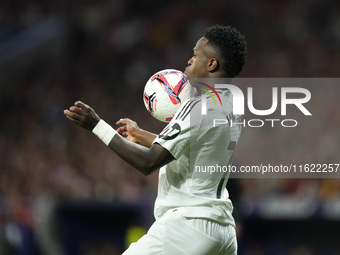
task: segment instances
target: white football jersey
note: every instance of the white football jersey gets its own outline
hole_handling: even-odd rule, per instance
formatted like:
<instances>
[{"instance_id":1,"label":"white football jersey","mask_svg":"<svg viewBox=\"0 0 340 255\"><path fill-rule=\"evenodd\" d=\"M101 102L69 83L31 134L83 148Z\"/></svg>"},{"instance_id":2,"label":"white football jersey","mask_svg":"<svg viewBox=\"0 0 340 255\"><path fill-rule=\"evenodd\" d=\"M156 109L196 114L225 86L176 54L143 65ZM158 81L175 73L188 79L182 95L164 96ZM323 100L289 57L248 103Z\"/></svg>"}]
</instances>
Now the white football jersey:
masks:
<instances>
[{"instance_id":1,"label":"white football jersey","mask_svg":"<svg viewBox=\"0 0 340 255\"><path fill-rule=\"evenodd\" d=\"M154 212L156 219L160 217L169 210L177 209L182 215L186 217L211 219L222 224L227 224L236 225L232 216L233 206L230 200L228 192L225 187L229 176L228 172L218 171L231 164L232 156L241 132L241 127L234 122L240 122L240 117L232 115L232 93L228 90L219 90L218 93L222 101L222 105L216 103L207 95L187 100L176 113L174 117L154 141L169 151L174 156L175 160L164 166L160 169L159 178L158 195L155 204ZM206 114L202 114L202 97L206 97L206 103L203 101L203 108L206 104ZM214 170L214 174L211 174L207 169ZM232 119L233 123L231 127L230 123Z\"/></svg>"}]
</instances>

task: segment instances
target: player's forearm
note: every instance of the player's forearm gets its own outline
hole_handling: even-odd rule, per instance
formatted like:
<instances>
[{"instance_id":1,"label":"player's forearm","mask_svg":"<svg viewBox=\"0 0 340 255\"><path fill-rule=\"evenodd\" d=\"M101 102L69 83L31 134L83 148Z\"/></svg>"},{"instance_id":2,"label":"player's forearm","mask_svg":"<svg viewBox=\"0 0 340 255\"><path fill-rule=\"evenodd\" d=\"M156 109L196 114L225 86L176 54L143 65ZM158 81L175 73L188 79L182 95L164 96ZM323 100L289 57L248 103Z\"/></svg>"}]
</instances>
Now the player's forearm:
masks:
<instances>
[{"instance_id":1,"label":"player's forearm","mask_svg":"<svg viewBox=\"0 0 340 255\"><path fill-rule=\"evenodd\" d=\"M171 154L167 150L161 146L157 144L152 145L150 148L143 146L139 144L134 141L127 140L108 124L103 120L101 119L92 130L93 133L115 152L119 156L128 163L145 175L147 175L151 173L160 167L170 162L173 158ZM149 141L152 136L149 132L143 132L145 141Z\"/></svg>"},{"instance_id":2,"label":"player's forearm","mask_svg":"<svg viewBox=\"0 0 340 255\"><path fill-rule=\"evenodd\" d=\"M140 143L144 145L144 146L135 143L123 138L118 132L98 116L92 108L85 104L79 101L78 101L68 110L63 110L66 117L76 124L92 132L107 145L118 155L128 163L144 174L147 175L151 173L157 169L175 159L173 157L166 149L157 144L151 145L156 136L154 134L144 131L140 131Z\"/></svg>"},{"instance_id":3,"label":"player's forearm","mask_svg":"<svg viewBox=\"0 0 340 255\"><path fill-rule=\"evenodd\" d=\"M163 152L159 145L155 145L150 148L145 147L135 143L129 141L125 139L119 135L115 135L112 139L108 146L119 156L125 161L142 173L146 175L150 174L164 165L170 162L173 158Z\"/></svg>"},{"instance_id":4,"label":"player's forearm","mask_svg":"<svg viewBox=\"0 0 340 255\"><path fill-rule=\"evenodd\" d=\"M138 143L149 148L151 147L154 140L157 136L157 135L141 129L139 129L139 130L135 132L135 138L137 139Z\"/></svg>"}]
</instances>

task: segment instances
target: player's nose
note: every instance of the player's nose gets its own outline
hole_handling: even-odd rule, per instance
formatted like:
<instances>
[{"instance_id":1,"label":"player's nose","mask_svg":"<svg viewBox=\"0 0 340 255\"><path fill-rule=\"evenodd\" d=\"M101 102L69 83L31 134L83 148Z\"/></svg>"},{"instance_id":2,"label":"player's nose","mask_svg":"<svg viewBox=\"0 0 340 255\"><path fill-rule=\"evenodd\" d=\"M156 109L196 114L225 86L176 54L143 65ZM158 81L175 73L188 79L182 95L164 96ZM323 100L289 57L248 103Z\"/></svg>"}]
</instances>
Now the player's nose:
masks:
<instances>
[{"instance_id":1,"label":"player's nose","mask_svg":"<svg viewBox=\"0 0 340 255\"><path fill-rule=\"evenodd\" d=\"M187 64L190 66L192 64L193 58L190 58Z\"/></svg>"}]
</instances>

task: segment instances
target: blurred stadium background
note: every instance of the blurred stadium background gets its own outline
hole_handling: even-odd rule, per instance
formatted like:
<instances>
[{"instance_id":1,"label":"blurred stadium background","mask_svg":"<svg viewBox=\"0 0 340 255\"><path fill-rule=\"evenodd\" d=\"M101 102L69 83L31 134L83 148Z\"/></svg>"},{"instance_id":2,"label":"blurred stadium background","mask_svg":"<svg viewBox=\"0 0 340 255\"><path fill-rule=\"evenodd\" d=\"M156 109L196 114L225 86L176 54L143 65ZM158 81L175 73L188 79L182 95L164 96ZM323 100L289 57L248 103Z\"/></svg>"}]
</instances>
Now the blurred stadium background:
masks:
<instances>
[{"instance_id":1,"label":"blurred stadium background","mask_svg":"<svg viewBox=\"0 0 340 255\"><path fill-rule=\"evenodd\" d=\"M157 188L157 172L147 178L127 165L91 134L70 123L63 115L63 111L79 99L89 104L108 122L114 126L117 118L128 117L136 121L141 128L158 133L164 125L150 117L142 104L142 92L145 81L155 72L167 68L184 69L197 39L203 35L206 27L217 23L236 26L247 38L249 55L242 77L338 77L340 68L340 2L335 0L306 0L188 1L124 0L44 1L38 0L16 1L2 0L0 6L0 255L92 255L121 254L127 244L142 234L153 222L153 205ZM228 186L235 208L235 216L238 222L239 254L298 255L327 254L340 254L340 179L231 179ZM322 125L300 129L294 147L288 146L286 134L272 136L267 129L250 133L245 132L235 153L235 164L251 165L255 159L271 158L273 164L291 163L291 156L314 160L319 163L339 163L340 104L337 91L329 91L320 86L317 92L319 100L315 109L323 116ZM317 133L313 141L308 140L312 131ZM252 143L257 145L255 150L251 149Z\"/></svg>"}]
</instances>

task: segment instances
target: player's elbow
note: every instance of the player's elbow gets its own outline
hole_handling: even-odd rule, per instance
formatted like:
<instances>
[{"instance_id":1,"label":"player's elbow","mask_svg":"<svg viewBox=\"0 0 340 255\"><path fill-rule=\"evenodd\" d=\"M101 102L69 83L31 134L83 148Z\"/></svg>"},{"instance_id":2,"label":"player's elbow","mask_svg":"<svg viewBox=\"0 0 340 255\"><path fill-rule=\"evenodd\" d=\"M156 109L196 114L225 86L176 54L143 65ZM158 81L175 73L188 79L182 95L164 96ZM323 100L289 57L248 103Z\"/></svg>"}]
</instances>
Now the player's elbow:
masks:
<instances>
[{"instance_id":1,"label":"player's elbow","mask_svg":"<svg viewBox=\"0 0 340 255\"><path fill-rule=\"evenodd\" d=\"M148 149L147 153L145 153L141 159L142 162L140 166L139 171L143 173L144 175L148 175L159 169L161 167L171 162L174 158L166 149L159 145L158 144L154 144L150 149Z\"/></svg>"},{"instance_id":2,"label":"player's elbow","mask_svg":"<svg viewBox=\"0 0 340 255\"><path fill-rule=\"evenodd\" d=\"M155 170L151 169L145 169L142 171L140 172L145 176L147 176L153 173Z\"/></svg>"},{"instance_id":3,"label":"player's elbow","mask_svg":"<svg viewBox=\"0 0 340 255\"><path fill-rule=\"evenodd\" d=\"M156 163L157 162L155 162L151 160L149 161L145 161L143 165L138 169L143 175L147 176L151 174L157 170L159 169L159 168Z\"/></svg>"}]
</instances>

